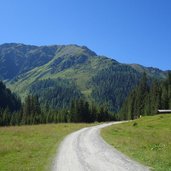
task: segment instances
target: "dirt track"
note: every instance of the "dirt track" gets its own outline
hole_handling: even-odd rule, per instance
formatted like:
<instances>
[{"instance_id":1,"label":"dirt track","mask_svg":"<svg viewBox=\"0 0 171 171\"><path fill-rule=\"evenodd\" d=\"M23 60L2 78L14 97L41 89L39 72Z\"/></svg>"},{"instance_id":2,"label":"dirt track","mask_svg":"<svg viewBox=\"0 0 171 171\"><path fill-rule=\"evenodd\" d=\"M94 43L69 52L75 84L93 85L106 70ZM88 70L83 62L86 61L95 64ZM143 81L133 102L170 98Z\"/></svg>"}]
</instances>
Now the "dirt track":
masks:
<instances>
[{"instance_id":1,"label":"dirt track","mask_svg":"<svg viewBox=\"0 0 171 171\"><path fill-rule=\"evenodd\" d=\"M82 129L67 136L61 144L60 147L59 151L53 165L53 171L147 171L150 170L146 167L134 161L133 161L109 145L101 138L99 133L101 128L108 126L112 124L117 124L121 122L114 122L112 123L107 123L96 126L85 128Z\"/></svg>"}]
</instances>

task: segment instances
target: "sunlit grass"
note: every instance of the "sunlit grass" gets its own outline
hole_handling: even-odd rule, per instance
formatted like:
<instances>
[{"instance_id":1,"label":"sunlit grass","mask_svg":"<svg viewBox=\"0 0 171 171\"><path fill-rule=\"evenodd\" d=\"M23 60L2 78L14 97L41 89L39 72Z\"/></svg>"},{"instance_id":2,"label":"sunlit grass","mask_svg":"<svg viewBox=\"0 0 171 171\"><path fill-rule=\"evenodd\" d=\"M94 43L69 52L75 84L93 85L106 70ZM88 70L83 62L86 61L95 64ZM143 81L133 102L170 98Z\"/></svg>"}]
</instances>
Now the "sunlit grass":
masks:
<instances>
[{"instance_id":1,"label":"sunlit grass","mask_svg":"<svg viewBox=\"0 0 171 171\"><path fill-rule=\"evenodd\" d=\"M0 127L0 170L5 171L37 171L50 170L52 162L58 146L62 139L68 134L83 127L90 126L90 124L46 124L48 125L25 126L2 127Z\"/></svg>"},{"instance_id":2,"label":"sunlit grass","mask_svg":"<svg viewBox=\"0 0 171 171\"><path fill-rule=\"evenodd\" d=\"M110 144L127 155L136 160L148 166L152 167L156 171L171 171L171 114L165 114L163 115L159 115L147 117L145 117L126 123L111 126L103 129L101 133L104 139Z\"/></svg>"}]
</instances>

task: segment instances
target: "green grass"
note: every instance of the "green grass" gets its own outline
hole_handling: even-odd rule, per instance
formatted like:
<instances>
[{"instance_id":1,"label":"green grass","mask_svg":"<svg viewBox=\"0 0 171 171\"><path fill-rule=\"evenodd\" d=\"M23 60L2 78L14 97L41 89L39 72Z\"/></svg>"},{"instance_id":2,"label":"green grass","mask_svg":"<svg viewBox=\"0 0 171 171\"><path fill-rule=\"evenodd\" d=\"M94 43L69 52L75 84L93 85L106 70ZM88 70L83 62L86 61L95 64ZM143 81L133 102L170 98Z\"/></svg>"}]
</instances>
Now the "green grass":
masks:
<instances>
[{"instance_id":1,"label":"green grass","mask_svg":"<svg viewBox=\"0 0 171 171\"><path fill-rule=\"evenodd\" d=\"M22 101L25 98L29 91L29 87L36 81L50 78L51 79L61 78L70 79L74 80L79 89L84 93L85 91L85 97L89 99L90 97L88 96L86 91L88 91L94 86L92 85L91 84L91 80L93 76L94 76L100 71L105 68L107 68L112 65L112 63L111 59L108 59L108 60L104 58L96 57L89 56L89 60L86 63L82 64L78 64L65 69L59 72L53 73L51 73L52 66L51 66L57 58L62 56L67 53L63 51L60 53L47 63L43 65L34 68L25 73L18 75L18 79L14 82L15 81L8 81L7 83L7 87L11 89L14 92L18 94L22 97ZM60 68L61 65L68 60L67 56L62 63L56 66ZM82 52L78 48L75 52L75 54L80 55L78 54ZM70 50L66 48L65 50L70 51ZM72 52L73 48L70 47Z\"/></svg>"},{"instance_id":2,"label":"green grass","mask_svg":"<svg viewBox=\"0 0 171 171\"><path fill-rule=\"evenodd\" d=\"M0 127L0 170L7 171L39 171L50 170L50 168L58 146L62 139L68 134L83 127L90 126L90 124L46 124L48 125L25 126Z\"/></svg>"},{"instance_id":3,"label":"green grass","mask_svg":"<svg viewBox=\"0 0 171 171\"><path fill-rule=\"evenodd\" d=\"M153 168L152 170L159 171L171 171L171 114L166 114L162 115L158 115L154 116L143 117L139 119L126 123L115 125L105 128L101 131L102 136L106 141L117 149L122 152L134 159L140 162L145 165L149 166Z\"/></svg>"}]
</instances>

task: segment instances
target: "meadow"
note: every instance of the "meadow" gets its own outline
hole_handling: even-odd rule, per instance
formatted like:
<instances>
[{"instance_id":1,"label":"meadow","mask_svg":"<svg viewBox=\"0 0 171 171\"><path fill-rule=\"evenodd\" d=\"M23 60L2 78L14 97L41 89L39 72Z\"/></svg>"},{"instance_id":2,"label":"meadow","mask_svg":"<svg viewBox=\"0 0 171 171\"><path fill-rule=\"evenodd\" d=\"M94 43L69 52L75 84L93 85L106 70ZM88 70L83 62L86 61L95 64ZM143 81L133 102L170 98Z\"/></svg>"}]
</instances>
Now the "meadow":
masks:
<instances>
[{"instance_id":1,"label":"meadow","mask_svg":"<svg viewBox=\"0 0 171 171\"><path fill-rule=\"evenodd\" d=\"M105 141L111 145L131 158L145 165L149 166L152 170L159 171L171 171L171 114L164 114L162 115L150 116L146 116L136 120L130 121L126 123L115 125L105 128L101 131L101 134Z\"/></svg>"},{"instance_id":2,"label":"meadow","mask_svg":"<svg viewBox=\"0 0 171 171\"><path fill-rule=\"evenodd\" d=\"M53 160L57 151L58 146L65 136L70 133L77 130L91 125L92 124L49 124L45 125L40 125L22 126L0 127L0 170L5 171L46 171L50 170Z\"/></svg>"}]
</instances>

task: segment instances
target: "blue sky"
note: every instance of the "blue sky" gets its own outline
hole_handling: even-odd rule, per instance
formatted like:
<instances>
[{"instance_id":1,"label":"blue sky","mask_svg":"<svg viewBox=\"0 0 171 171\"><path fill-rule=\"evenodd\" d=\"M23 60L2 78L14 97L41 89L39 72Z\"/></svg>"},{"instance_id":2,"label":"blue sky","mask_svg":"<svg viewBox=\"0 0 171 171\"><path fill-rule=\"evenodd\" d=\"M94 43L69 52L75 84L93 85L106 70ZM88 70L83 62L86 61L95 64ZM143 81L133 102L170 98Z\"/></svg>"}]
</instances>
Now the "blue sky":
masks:
<instances>
[{"instance_id":1,"label":"blue sky","mask_svg":"<svg viewBox=\"0 0 171 171\"><path fill-rule=\"evenodd\" d=\"M147 66L157 67L164 70L171 69L171 0L0 0L0 44L4 43L15 42L38 45L67 44L72 44L85 45L100 55L104 55L115 59L124 63L138 63Z\"/></svg>"}]
</instances>

